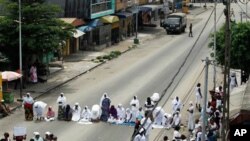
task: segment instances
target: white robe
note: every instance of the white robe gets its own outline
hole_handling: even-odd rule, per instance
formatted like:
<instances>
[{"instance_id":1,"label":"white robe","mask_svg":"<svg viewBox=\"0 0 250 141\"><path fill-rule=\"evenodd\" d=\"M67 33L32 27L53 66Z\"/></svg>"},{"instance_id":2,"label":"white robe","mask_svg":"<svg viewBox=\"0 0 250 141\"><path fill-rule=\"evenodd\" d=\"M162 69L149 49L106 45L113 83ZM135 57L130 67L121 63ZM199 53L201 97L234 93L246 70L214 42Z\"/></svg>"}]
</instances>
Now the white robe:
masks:
<instances>
[{"instance_id":1,"label":"white robe","mask_svg":"<svg viewBox=\"0 0 250 141\"><path fill-rule=\"evenodd\" d=\"M83 109L81 116L81 120L82 119L90 121L91 119L91 113L89 109L87 108L88 109Z\"/></svg>"},{"instance_id":2,"label":"white robe","mask_svg":"<svg viewBox=\"0 0 250 141\"><path fill-rule=\"evenodd\" d=\"M36 118L40 118L44 117L44 109L46 108L47 104L41 101L38 101L34 103L33 106L34 116L38 117Z\"/></svg>"},{"instance_id":3,"label":"white robe","mask_svg":"<svg viewBox=\"0 0 250 141\"><path fill-rule=\"evenodd\" d=\"M188 109L189 110L188 113L189 111L188 125L188 129L193 130L194 128L194 107L192 104ZM192 112L191 113L191 111L192 111Z\"/></svg>"},{"instance_id":4,"label":"white robe","mask_svg":"<svg viewBox=\"0 0 250 141\"><path fill-rule=\"evenodd\" d=\"M180 115L176 116L178 115L174 115L172 125L173 123L173 127L174 126L180 125L181 121Z\"/></svg>"},{"instance_id":5,"label":"white robe","mask_svg":"<svg viewBox=\"0 0 250 141\"><path fill-rule=\"evenodd\" d=\"M76 108L75 110L75 105L73 108L72 119L72 121L79 121L81 116L81 108L79 105L77 110Z\"/></svg>"},{"instance_id":6,"label":"white robe","mask_svg":"<svg viewBox=\"0 0 250 141\"><path fill-rule=\"evenodd\" d=\"M144 124L144 126L142 126L147 131L145 133L146 136L148 136L150 133L152 129L152 122L150 118L147 119L147 121L146 121L146 117L145 117L141 120L141 125L143 125ZM144 124L144 122L146 123ZM146 121L146 122L145 121Z\"/></svg>"},{"instance_id":7,"label":"white robe","mask_svg":"<svg viewBox=\"0 0 250 141\"><path fill-rule=\"evenodd\" d=\"M165 112L164 111L161 107L159 107L155 108L155 110L153 111L154 123L154 124L158 125L162 125L164 117Z\"/></svg>"},{"instance_id":8,"label":"white robe","mask_svg":"<svg viewBox=\"0 0 250 141\"><path fill-rule=\"evenodd\" d=\"M173 136L173 140L177 141L181 141L181 139L177 139L175 138L180 138L181 136L180 132L175 130L174 129Z\"/></svg>"},{"instance_id":9,"label":"white robe","mask_svg":"<svg viewBox=\"0 0 250 141\"><path fill-rule=\"evenodd\" d=\"M117 113L118 119L123 120L125 119L125 109L122 107L118 107L117 109Z\"/></svg>"},{"instance_id":10,"label":"white robe","mask_svg":"<svg viewBox=\"0 0 250 141\"><path fill-rule=\"evenodd\" d=\"M33 98L30 96L29 97L25 96L24 98L23 96L23 104L28 103L29 104L33 104L34 102Z\"/></svg>"},{"instance_id":11,"label":"white robe","mask_svg":"<svg viewBox=\"0 0 250 141\"><path fill-rule=\"evenodd\" d=\"M181 102L179 99L178 102L175 98L172 102L173 108L173 113L174 113L178 110L176 109L180 109L180 111L182 107Z\"/></svg>"},{"instance_id":12,"label":"white robe","mask_svg":"<svg viewBox=\"0 0 250 141\"><path fill-rule=\"evenodd\" d=\"M132 141L146 141L146 139L144 135L137 134L134 138L134 140Z\"/></svg>"},{"instance_id":13,"label":"white robe","mask_svg":"<svg viewBox=\"0 0 250 141\"><path fill-rule=\"evenodd\" d=\"M172 128L171 127L171 125L173 118L171 114L170 114L165 113L163 119L163 126L164 126L168 129Z\"/></svg>"},{"instance_id":14,"label":"white robe","mask_svg":"<svg viewBox=\"0 0 250 141\"><path fill-rule=\"evenodd\" d=\"M125 121L127 122L131 122L132 117L132 113L127 107L125 115Z\"/></svg>"},{"instance_id":15,"label":"white robe","mask_svg":"<svg viewBox=\"0 0 250 141\"><path fill-rule=\"evenodd\" d=\"M37 139L34 137L33 136L34 141L44 141L42 137L40 137Z\"/></svg>"},{"instance_id":16,"label":"white robe","mask_svg":"<svg viewBox=\"0 0 250 141\"><path fill-rule=\"evenodd\" d=\"M57 99L57 103L60 105L64 106L66 103L66 97L64 95L63 97L59 96Z\"/></svg>"},{"instance_id":17,"label":"white robe","mask_svg":"<svg viewBox=\"0 0 250 141\"><path fill-rule=\"evenodd\" d=\"M139 101L140 100L136 99L133 98L130 103L131 107L132 117L131 121L135 122L137 114L139 110Z\"/></svg>"},{"instance_id":18,"label":"white robe","mask_svg":"<svg viewBox=\"0 0 250 141\"><path fill-rule=\"evenodd\" d=\"M202 98L199 92L200 87L196 87L195 92L196 99L195 100L196 105L197 104L201 104L201 100Z\"/></svg>"},{"instance_id":19,"label":"white robe","mask_svg":"<svg viewBox=\"0 0 250 141\"><path fill-rule=\"evenodd\" d=\"M94 120L98 120L100 117L101 113L101 109L99 105L96 104L92 106L91 113L91 119Z\"/></svg>"}]
</instances>

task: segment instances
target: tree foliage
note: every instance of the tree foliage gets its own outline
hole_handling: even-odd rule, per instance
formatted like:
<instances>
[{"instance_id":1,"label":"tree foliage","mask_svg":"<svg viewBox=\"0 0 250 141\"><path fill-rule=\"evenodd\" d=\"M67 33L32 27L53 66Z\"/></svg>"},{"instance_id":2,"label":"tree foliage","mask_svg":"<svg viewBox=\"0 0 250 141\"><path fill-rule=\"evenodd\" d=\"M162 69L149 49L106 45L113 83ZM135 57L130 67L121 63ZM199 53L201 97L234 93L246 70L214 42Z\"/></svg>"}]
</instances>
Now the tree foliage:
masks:
<instances>
[{"instance_id":1,"label":"tree foliage","mask_svg":"<svg viewBox=\"0 0 250 141\"><path fill-rule=\"evenodd\" d=\"M28 56L34 54L39 56L58 49L60 43L69 38L73 34L74 30L72 26L64 22L57 18L57 14L62 10L58 6L50 4L46 4L44 0L22 0L21 18L22 28L22 48L23 56ZM3 1L2 4L6 10L5 16L0 18L0 51L7 55L10 59L13 62L17 61L19 49L19 18L18 1L14 0L12 1Z\"/></svg>"},{"instance_id":2,"label":"tree foliage","mask_svg":"<svg viewBox=\"0 0 250 141\"><path fill-rule=\"evenodd\" d=\"M230 64L231 68L237 69L241 69L249 73L250 71L250 66L249 68L250 60L250 22L246 22L244 23L232 23L231 26L231 46L230 53L231 57L230 60ZM224 65L225 42L225 26L223 26L223 27L219 29L220 30L216 32L216 55L215 57L218 64L223 65ZM210 48L214 47L213 46L213 34L212 37L212 41L209 45Z\"/></svg>"}]
</instances>

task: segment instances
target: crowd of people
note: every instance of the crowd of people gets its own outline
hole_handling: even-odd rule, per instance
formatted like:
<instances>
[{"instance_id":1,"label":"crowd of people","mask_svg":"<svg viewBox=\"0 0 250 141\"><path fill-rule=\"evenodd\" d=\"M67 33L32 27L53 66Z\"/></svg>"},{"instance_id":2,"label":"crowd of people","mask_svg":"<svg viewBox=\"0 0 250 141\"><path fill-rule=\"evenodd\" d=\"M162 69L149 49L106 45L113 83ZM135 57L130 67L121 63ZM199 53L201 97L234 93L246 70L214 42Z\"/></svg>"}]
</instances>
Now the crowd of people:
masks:
<instances>
[{"instance_id":1,"label":"crowd of people","mask_svg":"<svg viewBox=\"0 0 250 141\"><path fill-rule=\"evenodd\" d=\"M57 137L52 133L47 131L47 133L46 131L44 137L41 137L39 132L34 132L33 134L35 135L28 141L57 141ZM13 136L13 140L18 141L22 141L27 139L26 135L21 135L23 136ZM11 140L10 136L8 132L5 132L3 138L2 137L0 141L11 141Z\"/></svg>"},{"instance_id":2,"label":"crowd of people","mask_svg":"<svg viewBox=\"0 0 250 141\"><path fill-rule=\"evenodd\" d=\"M220 136L221 128L223 97L223 91L221 86L215 89L215 92L211 94L211 100L209 100L205 108L201 106L203 99L200 82L195 87L195 104L191 100L188 104L187 108L188 121L187 128L190 134L185 135L179 131L183 124L181 113L184 106L177 95L172 101L172 113L166 113L162 107L156 105L160 99L160 95L158 93L154 93L151 97L148 97L142 105L137 97L134 95L129 104L130 105L127 109L121 104L113 105L111 99L106 92L100 99L100 103L92 106L91 110L86 104L83 109L77 101L73 106L67 103L67 99L63 93L60 94L56 101L58 105L57 118L54 109L50 106L49 106L46 113L44 113L47 105L45 102L39 101L34 101L29 92L23 99L23 106L25 110L25 119L28 120L52 121L56 119L58 120L73 121L81 123L91 123L100 121L112 123L113 124L130 125L134 126L133 141L148 141L151 130L156 127L159 127L168 129L173 128L173 141L185 141L189 138L190 141L200 141L202 137L202 123L205 122L206 128L206 141L216 141L218 136ZM54 141L58 139L51 133L47 132L45 138L40 137L39 132L34 132L34 137L30 140L41 141ZM234 79L235 75L233 73L230 80L231 89L237 86L237 79ZM21 137L14 137L14 140L21 141L27 137L25 135ZM6 132L3 141L8 141L9 136ZM200 112L199 117L195 116L195 111ZM168 136L164 136L163 140L169 141ZM203 121L204 112L206 116L206 121Z\"/></svg>"}]
</instances>

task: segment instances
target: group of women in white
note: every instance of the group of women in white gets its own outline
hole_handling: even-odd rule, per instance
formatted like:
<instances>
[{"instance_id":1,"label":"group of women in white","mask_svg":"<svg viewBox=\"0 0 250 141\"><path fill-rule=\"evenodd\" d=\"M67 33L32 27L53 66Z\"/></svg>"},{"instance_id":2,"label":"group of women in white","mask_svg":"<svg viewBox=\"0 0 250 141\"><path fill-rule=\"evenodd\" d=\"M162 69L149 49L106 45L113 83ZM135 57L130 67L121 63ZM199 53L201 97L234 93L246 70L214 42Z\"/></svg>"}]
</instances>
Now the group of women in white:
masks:
<instances>
[{"instance_id":1,"label":"group of women in white","mask_svg":"<svg viewBox=\"0 0 250 141\"><path fill-rule=\"evenodd\" d=\"M103 116L107 116L107 120L105 121L116 124L120 124L129 123L128 125L133 125L137 120L140 121L145 117L145 113L152 113L151 118L153 122L152 125L156 128L169 128L180 125L181 119L179 112L182 105L177 96L172 102L173 106L173 113L166 113L163 108L159 106L154 109L155 104L157 103L161 96L157 93L155 93L150 97L148 97L144 104L145 105L140 105L139 99L135 96L131 99L130 104L129 102L130 107L126 108L121 104L116 105L118 106L110 105L111 101L107 93L104 93L100 101L100 104L96 104L91 107L91 110L87 105L82 109L79 103L77 102L71 107L67 104L67 100L63 93L57 98L58 110L58 114L57 116L58 120L63 119L69 121L75 121L81 123L88 124L94 121L99 121ZM38 101L33 104L35 115L38 119L44 119L47 121L53 121L55 118L54 110L52 110L52 107L49 107L46 115L44 116L45 107L48 105L42 101ZM106 108L109 115L104 115L101 113L105 113L104 108L103 109L105 99L109 100L108 108Z\"/></svg>"}]
</instances>

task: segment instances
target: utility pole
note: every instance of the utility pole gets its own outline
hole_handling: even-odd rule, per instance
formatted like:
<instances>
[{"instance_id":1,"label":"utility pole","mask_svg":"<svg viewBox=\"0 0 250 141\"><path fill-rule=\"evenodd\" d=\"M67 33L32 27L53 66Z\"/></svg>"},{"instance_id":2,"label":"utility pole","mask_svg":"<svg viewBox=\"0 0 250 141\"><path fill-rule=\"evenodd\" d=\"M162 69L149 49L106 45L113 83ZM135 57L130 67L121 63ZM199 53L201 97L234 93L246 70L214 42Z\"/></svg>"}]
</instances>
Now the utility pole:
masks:
<instances>
[{"instance_id":1,"label":"utility pole","mask_svg":"<svg viewBox=\"0 0 250 141\"><path fill-rule=\"evenodd\" d=\"M216 86L216 62L215 64L216 60L216 21L217 23L216 18L216 4L217 6L216 0L214 0L214 75L213 73L214 77L213 75L214 90L215 92Z\"/></svg>"},{"instance_id":2,"label":"utility pole","mask_svg":"<svg viewBox=\"0 0 250 141\"><path fill-rule=\"evenodd\" d=\"M240 20L242 23L242 17L243 11L241 11L240 14Z\"/></svg>"},{"instance_id":3,"label":"utility pole","mask_svg":"<svg viewBox=\"0 0 250 141\"><path fill-rule=\"evenodd\" d=\"M22 28L21 23L22 25L21 16L21 0L18 0L19 6L19 65L20 73L22 76L20 79L20 99L22 99L22 95L23 81L22 82L23 78L22 63L22 37L21 39L22 32L21 34L22 29L21 26Z\"/></svg>"},{"instance_id":4,"label":"utility pole","mask_svg":"<svg viewBox=\"0 0 250 141\"><path fill-rule=\"evenodd\" d=\"M205 76L204 91L204 95L203 110L202 115L203 115L202 130L202 140L200 141L205 141L206 132L207 120L206 112L207 102L207 95L208 87L207 89L208 83L208 69L210 62L210 60L208 58L207 56L205 60L201 60L204 61L205 61Z\"/></svg>"},{"instance_id":5,"label":"utility pole","mask_svg":"<svg viewBox=\"0 0 250 141\"><path fill-rule=\"evenodd\" d=\"M138 20L139 8L138 3L139 5L138 0L135 0L134 7L135 5L136 11L136 32L134 42L134 44L139 44L138 33Z\"/></svg>"},{"instance_id":6,"label":"utility pole","mask_svg":"<svg viewBox=\"0 0 250 141\"><path fill-rule=\"evenodd\" d=\"M224 63L224 84L223 93L224 91L223 100L223 111L222 128L222 141L227 141L227 136L226 138L227 133L229 130L229 106L230 92L229 85L230 67L230 51L231 41L230 24L230 14L231 16L230 7L230 0L227 0L223 1L223 4L226 5L226 10L225 8L224 13L226 17L225 35L225 46Z\"/></svg>"}]
</instances>

